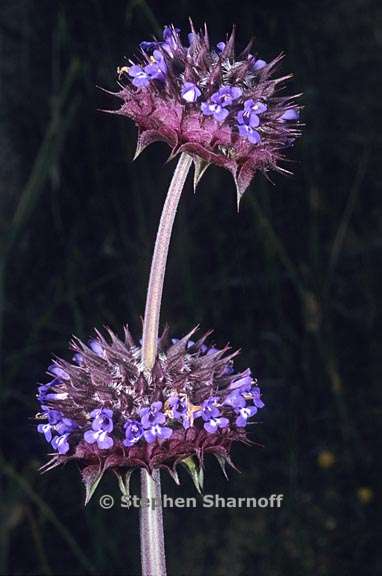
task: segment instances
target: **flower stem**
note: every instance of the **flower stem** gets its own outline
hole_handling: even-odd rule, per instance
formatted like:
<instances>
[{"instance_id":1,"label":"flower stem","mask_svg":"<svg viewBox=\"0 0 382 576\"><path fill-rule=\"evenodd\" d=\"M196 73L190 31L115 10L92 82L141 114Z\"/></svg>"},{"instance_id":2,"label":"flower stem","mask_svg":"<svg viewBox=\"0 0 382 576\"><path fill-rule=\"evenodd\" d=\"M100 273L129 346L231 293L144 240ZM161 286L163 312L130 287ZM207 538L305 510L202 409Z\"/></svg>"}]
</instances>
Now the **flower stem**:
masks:
<instances>
[{"instance_id":1,"label":"flower stem","mask_svg":"<svg viewBox=\"0 0 382 576\"><path fill-rule=\"evenodd\" d=\"M143 328L143 334L142 357L145 368L149 370L153 367L157 352L157 345L159 326L160 310L162 297L164 278L171 234L178 205L184 184L193 159L188 154L183 153L180 157L171 182L163 209L158 229L152 261L146 303Z\"/></svg>"},{"instance_id":2,"label":"flower stem","mask_svg":"<svg viewBox=\"0 0 382 576\"><path fill-rule=\"evenodd\" d=\"M160 469L153 469L151 476L145 469L141 469L141 494L140 523L141 558L142 572L142 576L166 576L166 565L164 543L164 536L161 497ZM155 509L153 504L155 502Z\"/></svg>"},{"instance_id":3,"label":"flower stem","mask_svg":"<svg viewBox=\"0 0 382 576\"><path fill-rule=\"evenodd\" d=\"M173 225L177 209L184 184L192 162L192 158L184 152L180 157L171 182L162 212L157 234L151 267L145 310L143 329L142 360L146 370L151 370L154 365L157 353L160 312L166 264ZM165 558L160 475L159 469L154 469L151 475L143 468L141 474L141 490L142 504L140 510L140 531L142 576L166 576L166 567Z\"/></svg>"}]
</instances>

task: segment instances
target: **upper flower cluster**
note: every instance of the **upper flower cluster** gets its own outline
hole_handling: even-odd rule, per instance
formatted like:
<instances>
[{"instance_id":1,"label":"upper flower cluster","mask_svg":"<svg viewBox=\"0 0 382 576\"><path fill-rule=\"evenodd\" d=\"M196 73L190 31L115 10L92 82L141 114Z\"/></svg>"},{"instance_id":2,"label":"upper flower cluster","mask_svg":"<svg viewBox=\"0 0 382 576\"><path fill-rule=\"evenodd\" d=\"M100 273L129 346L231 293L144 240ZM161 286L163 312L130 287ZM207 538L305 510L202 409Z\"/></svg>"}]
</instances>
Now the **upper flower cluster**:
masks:
<instances>
[{"instance_id":1,"label":"upper flower cluster","mask_svg":"<svg viewBox=\"0 0 382 576\"><path fill-rule=\"evenodd\" d=\"M194 455L201 459L205 451L228 457L232 440L246 441L245 428L249 421L263 405L258 388L249 370L239 373L234 369L233 360L235 353L227 354L228 348L218 349L205 343L206 336L195 342L187 336L180 340L169 341L165 333L159 340L159 354L153 369L148 372L144 370L141 357L141 347L136 345L126 328L124 342L110 332L111 342L99 335L87 345L76 340L71 343L75 351L72 362L57 360L49 367L50 383L39 385L38 394L41 410L37 415L39 430L55 451L54 465L77 458L86 466L99 462L114 469L143 466L150 470L158 465L172 469L177 463Z\"/></svg>"},{"instance_id":2,"label":"upper flower cluster","mask_svg":"<svg viewBox=\"0 0 382 576\"><path fill-rule=\"evenodd\" d=\"M239 200L257 170L267 171L271 168L284 171L278 164L282 149L291 146L299 132L299 107L296 103L297 96L290 97L280 96L279 91L290 75L275 79L271 77L282 56L278 57L268 63L252 54L249 46L239 56L235 57L234 31L226 42L221 42L211 47L206 29L197 34L191 22L191 29L186 46L182 42L179 29L169 25L163 29L163 40L145 41L140 44L139 63L132 62L118 69L121 90L116 95L124 102L117 112L134 120L140 131L138 139L137 154L152 142L160 140L168 143L173 149L172 154L187 152L193 156L197 173L195 181L209 163L213 163L228 169L234 176Z\"/></svg>"}]
</instances>

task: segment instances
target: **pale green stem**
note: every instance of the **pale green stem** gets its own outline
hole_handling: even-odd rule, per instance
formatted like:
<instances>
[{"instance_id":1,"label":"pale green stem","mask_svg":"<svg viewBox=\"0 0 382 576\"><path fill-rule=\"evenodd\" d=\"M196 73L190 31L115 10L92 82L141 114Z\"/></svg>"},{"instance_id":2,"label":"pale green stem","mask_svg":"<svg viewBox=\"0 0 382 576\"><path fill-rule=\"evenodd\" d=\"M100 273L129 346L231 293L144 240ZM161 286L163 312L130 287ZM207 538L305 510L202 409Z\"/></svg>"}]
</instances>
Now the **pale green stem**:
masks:
<instances>
[{"instance_id":1,"label":"pale green stem","mask_svg":"<svg viewBox=\"0 0 382 576\"><path fill-rule=\"evenodd\" d=\"M141 554L142 576L166 576L166 565L164 541L163 519L162 515L160 469L154 469L151 475L142 467L141 474L141 496L140 519L140 536Z\"/></svg>"},{"instance_id":2,"label":"pale green stem","mask_svg":"<svg viewBox=\"0 0 382 576\"><path fill-rule=\"evenodd\" d=\"M165 271L172 230L177 209L184 184L192 162L192 158L184 152L180 157L171 182L163 209L158 229L151 267L145 310L143 331L142 358L145 370L151 370L154 365L157 353L160 313ZM141 474L141 495L142 499L140 511L140 531L142 576L166 576L166 570L161 495L160 473L159 469L154 470L151 475L143 468ZM143 506L146 502L149 506Z\"/></svg>"},{"instance_id":3,"label":"pale green stem","mask_svg":"<svg viewBox=\"0 0 382 576\"><path fill-rule=\"evenodd\" d=\"M180 157L171 182L163 209L158 229L152 261L146 301L143 330L142 358L146 369L150 370L154 364L157 352L157 346L160 312L165 272L170 240L174 221L179 201L186 178L192 162L192 158L184 152Z\"/></svg>"}]
</instances>

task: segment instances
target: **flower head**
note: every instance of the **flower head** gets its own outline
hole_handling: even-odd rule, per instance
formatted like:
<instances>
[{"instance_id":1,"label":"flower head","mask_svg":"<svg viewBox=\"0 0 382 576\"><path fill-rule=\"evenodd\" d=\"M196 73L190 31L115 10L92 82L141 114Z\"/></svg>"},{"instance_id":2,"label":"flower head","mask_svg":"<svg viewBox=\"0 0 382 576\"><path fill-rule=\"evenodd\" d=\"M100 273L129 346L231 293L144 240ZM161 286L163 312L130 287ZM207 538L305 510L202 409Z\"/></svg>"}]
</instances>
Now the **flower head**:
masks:
<instances>
[{"instance_id":1,"label":"flower head","mask_svg":"<svg viewBox=\"0 0 382 576\"><path fill-rule=\"evenodd\" d=\"M271 169L286 172L279 164L284 149L290 147L299 134L299 107L296 102L297 96L286 96L280 93L290 75L279 78L272 77L283 56L279 56L269 62L251 54L248 48L238 56L235 55L234 32L223 42L210 46L207 28L197 33L192 24L187 43L182 41L179 29L169 26L165 26L162 40L145 41L140 44L140 52L136 62L130 61L129 65L118 69L121 90L115 94L123 103L115 112L133 119L139 130L136 156L148 145L155 141L165 141L172 149L172 156L185 151L192 156L195 164L196 184L209 163L227 168L234 177L239 201L257 171L267 172Z\"/></svg>"},{"instance_id":2,"label":"flower head","mask_svg":"<svg viewBox=\"0 0 382 576\"><path fill-rule=\"evenodd\" d=\"M249 442L244 427L262 405L259 389L250 375L250 371L237 372L232 363L237 353L229 353L228 347L219 349L206 343L206 337L193 341L190 334L181 339L168 340L167 332L159 338L157 359L151 371L145 370L142 361L142 351L126 328L123 341L109 330L109 340L99 334L87 345L75 339L71 344L75 354L72 362L57 360L48 368L48 374L56 376L37 396L42 410L37 414L38 424L37 428L54 451L52 460L46 465L48 469L71 460L77 460L83 468L83 477L89 493L91 483L110 467L117 475L127 470L143 466L149 471L158 467L166 468L175 478L177 464L194 462L194 466L202 466L204 454L211 453L228 462L231 446L234 441Z\"/></svg>"}]
</instances>

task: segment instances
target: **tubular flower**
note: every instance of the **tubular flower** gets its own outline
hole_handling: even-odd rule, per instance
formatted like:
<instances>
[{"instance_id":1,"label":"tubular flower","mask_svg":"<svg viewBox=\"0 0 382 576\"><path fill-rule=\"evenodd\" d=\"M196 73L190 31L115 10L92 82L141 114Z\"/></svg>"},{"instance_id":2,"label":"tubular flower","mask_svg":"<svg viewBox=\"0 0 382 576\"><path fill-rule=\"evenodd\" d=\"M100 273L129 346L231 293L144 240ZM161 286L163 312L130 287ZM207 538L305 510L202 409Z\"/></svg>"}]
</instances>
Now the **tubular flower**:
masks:
<instances>
[{"instance_id":1,"label":"tubular flower","mask_svg":"<svg viewBox=\"0 0 382 576\"><path fill-rule=\"evenodd\" d=\"M179 29L169 26L164 27L162 40L141 42L138 63L129 60L129 65L118 68L120 91L114 94L122 101L122 105L115 113L128 117L134 121L139 130L136 157L147 146L156 141L165 141L172 149L171 157L184 151L193 157L195 168L195 187L208 165L214 164L228 169L234 177L239 201L257 171L267 172L272 169L288 172L279 165L284 149L290 147L299 134L299 105L295 102L299 94L291 97L279 94L290 75L272 78L283 56L279 55L268 63L250 52L251 44L236 58L234 31L226 41L211 47L207 29L197 33L192 24L186 45L182 42Z\"/></svg>"},{"instance_id":2,"label":"tubular flower","mask_svg":"<svg viewBox=\"0 0 382 576\"><path fill-rule=\"evenodd\" d=\"M195 330L180 340L168 340L167 329L158 341L158 356L152 370L148 371L143 367L141 347L135 343L126 327L124 339L119 339L110 329L108 340L97 332L96 338L87 345L76 339L71 342L74 355L71 362L58 359L47 369L52 381L40 386L37 397L42 409L37 415L38 430L53 449L52 459L41 469L45 471L72 460L79 461L89 501L103 474L110 468L118 477L121 485L135 468L143 467L150 472L155 468L165 468L178 483L177 464L183 463L191 474L197 488L201 487L204 454L214 454L225 472L225 463L232 464L230 457L231 444L235 441L250 443L246 433L246 427L251 419L264 405L260 398L260 391L249 371L237 372L232 364L237 352L229 352L229 347L218 349L206 344L207 334L195 342L190 339Z\"/></svg>"}]
</instances>

